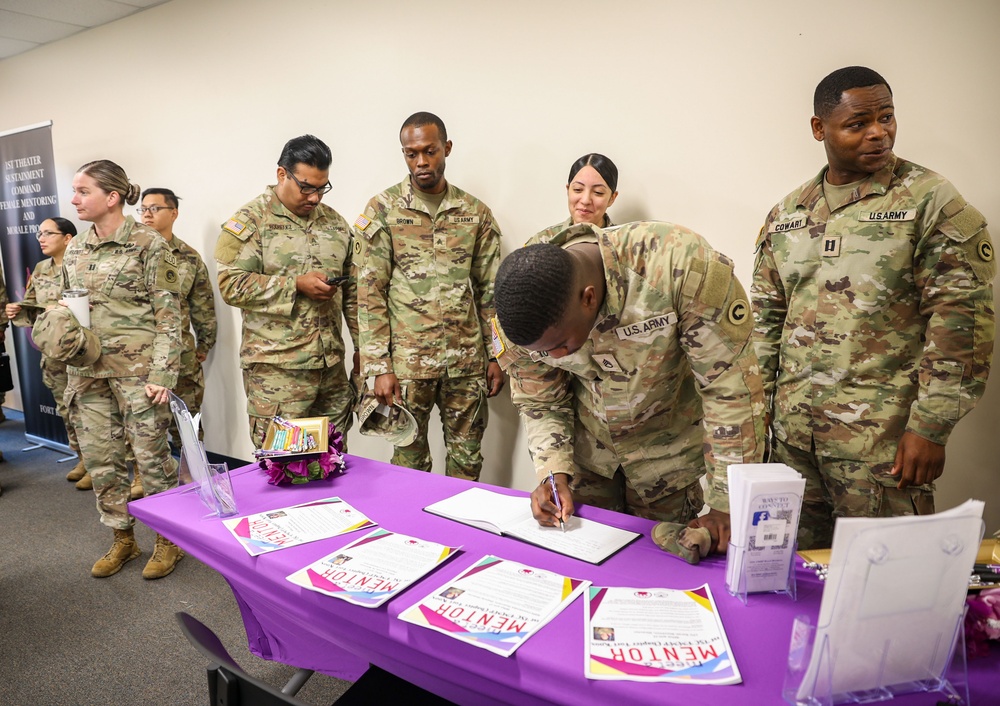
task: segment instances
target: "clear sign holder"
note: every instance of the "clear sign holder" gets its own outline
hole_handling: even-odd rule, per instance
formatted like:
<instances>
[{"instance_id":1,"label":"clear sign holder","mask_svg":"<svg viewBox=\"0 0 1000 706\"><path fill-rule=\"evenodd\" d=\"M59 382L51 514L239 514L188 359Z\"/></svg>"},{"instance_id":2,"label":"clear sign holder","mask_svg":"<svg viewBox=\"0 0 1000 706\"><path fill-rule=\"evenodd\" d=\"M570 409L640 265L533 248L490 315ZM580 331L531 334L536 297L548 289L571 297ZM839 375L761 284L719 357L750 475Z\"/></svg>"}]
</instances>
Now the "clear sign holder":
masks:
<instances>
[{"instance_id":1,"label":"clear sign holder","mask_svg":"<svg viewBox=\"0 0 1000 706\"><path fill-rule=\"evenodd\" d=\"M940 693L947 704L969 706L964 624L968 578L986 527L980 518L964 516L936 518L927 516L863 529L850 540L846 564L836 570L832 562L819 619L814 626L807 616L799 616L794 623L783 690L783 700L796 706L832 706L836 704L866 704L890 700L899 695L914 693Z\"/></svg>"},{"instance_id":2,"label":"clear sign holder","mask_svg":"<svg viewBox=\"0 0 1000 706\"><path fill-rule=\"evenodd\" d=\"M212 464L208 462L204 446L199 440L197 427L184 401L170 391L170 408L175 418L181 439L181 460L178 475L180 485L188 484L196 489L201 500L211 512L209 516L226 517L237 515L238 511L227 464Z\"/></svg>"},{"instance_id":3,"label":"clear sign holder","mask_svg":"<svg viewBox=\"0 0 1000 706\"><path fill-rule=\"evenodd\" d=\"M727 566L735 566L736 580L734 585L727 587L731 596L737 597L744 605L748 605L750 593L768 593L788 596L794 602L797 598L796 567L795 554L797 543L792 543L792 554L788 561L787 576L784 587L776 589L762 590L749 590L750 582L748 578L748 569L752 569L753 563L747 547L740 547L730 542L727 551ZM739 562L738 567L733 562Z\"/></svg>"}]
</instances>

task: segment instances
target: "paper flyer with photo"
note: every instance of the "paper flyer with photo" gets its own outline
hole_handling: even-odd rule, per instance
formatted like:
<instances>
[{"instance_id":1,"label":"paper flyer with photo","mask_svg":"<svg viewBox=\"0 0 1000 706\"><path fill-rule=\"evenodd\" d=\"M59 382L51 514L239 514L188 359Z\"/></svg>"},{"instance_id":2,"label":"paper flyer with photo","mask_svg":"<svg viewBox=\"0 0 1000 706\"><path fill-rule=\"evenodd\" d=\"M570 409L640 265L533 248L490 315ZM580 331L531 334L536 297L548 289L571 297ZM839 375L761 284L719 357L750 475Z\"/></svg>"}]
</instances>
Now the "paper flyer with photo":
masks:
<instances>
[{"instance_id":1,"label":"paper flyer with photo","mask_svg":"<svg viewBox=\"0 0 1000 706\"><path fill-rule=\"evenodd\" d=\"M587 678L601 680L623 680L715 685L737 684L742 680L727 639L709 586L705 585L694 589L684 590L657 588L589 587L587 591L585 633Z\"/></svg>"},{"instance_id":2,"label":"paper flyer with photo","mask_svg":"<svg viewBox=\"0 0 1000 706\"><path fill-rule=\"evenodd\" d=\"M333 497L231 519L223 520L224 524L250 555L254 556L375 526L373 521L338 497Z\"/></svg>"},{"instance_id":3,"label":"paper flyer with photo","mask_svg":"<svg viewBox=\"0 0 1000 706\"><path fill-rule=\"evenodd\" d=\"M489 555L400 614L401 620L426 627L504 656L509 656L532 635L569 605L590 583Z\"/></svg>"},{"instance_id":4,"label":"paper flyer with photo","mask_svg":"<svg viewBox=\"0 0 1000 706\"><path fill-rule=\"evenodd\" d=\"M459 549L378 528L359 539L287 577L289 581L304 588L338 598L363 607L377 607L397 595L455 554Z\"/></svg>"}]
</instances>

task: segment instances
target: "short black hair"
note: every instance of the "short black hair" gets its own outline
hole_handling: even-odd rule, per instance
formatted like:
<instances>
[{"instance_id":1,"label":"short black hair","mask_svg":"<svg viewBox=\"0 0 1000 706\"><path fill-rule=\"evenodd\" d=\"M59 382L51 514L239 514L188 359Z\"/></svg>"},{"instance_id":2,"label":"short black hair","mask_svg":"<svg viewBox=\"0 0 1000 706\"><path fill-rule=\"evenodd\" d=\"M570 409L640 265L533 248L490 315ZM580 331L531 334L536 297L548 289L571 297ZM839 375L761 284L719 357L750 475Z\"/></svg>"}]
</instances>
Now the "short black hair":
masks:
<instances>
[{"instance_id":1,"label":"short black hair","mask_svg":"<svg viewBox=\"0 0 1000 706\"><path fill-rule=\"evenodd\" d=\"M141 197L143 199L148 195L162 195L167 205L174 209L178 208L180 198L171 189L155 187L151 187L142 192Z\"/></svg>"},{"instance_id":2,"label":"short black hair","mask_svg":"<svg viewBox=\"0 0 1000 706\"><path fill-rule=\"evenodd\" d=\"M70 220L60 217L53 217L47 220L52 220L58 227L62 235L66 235L77 236L77 228Z\"/></svg>"},{"instance_id":3,"label":"short black hair","mask_svg":"<svg viewBox=\"0 0 1000 706\"><path fill-rule=\"evenodd\" d=\"M559 246L549 243L531 245L515 250L501 262L496 277L494 291L494 302L499 322L509 340L518 345L530 345L541 339L545 332L563 317L571 297L574 278L573 260L569 253Z\"/></svg>"},{"instance_id":4,"label":"short black hair","mask_svg":"<svg viewBox=\"0 0 1000 706\"><path fill-rule=\"evenodd\" d=\"M836 70L828 75L817 85L814 95L814 115L821 118L826 118L840 104L843 92L856 88L862 88L884 84L892 96L892 89L884 78L874 70L861 66L850 66Z\"/></svg>"},{"instance_id":5,"label":"short black hair","mask_svg":"<svg viewBox=\"0 0 1000 706\"><path fill-rule=\"evenodd\" d=\"M617 191L618 177L618 169L611 159L599 153L589 153L576 160L571 167L568 179L566 184L572 183L573 179L582 168L589 165L595 169L608 185L612 192Z\"/></svg>"},{"instance_id":6,"label":"short black hair","mask_svg":"<svg viewBox=\"0 0 1000 706\"><path fill-rule=\"evenodd\" d=\"M448 142L447 131L444 122L436 115L432 113L424 111L420 111L413 114L404 121L400 129L400 134L406 127L416 127L433 124L437 127L442 143Z\"/></svg>"},{"instance_id":7,"label":"short black hair","mask_svg":"<svg viewBox=\"0 0 1000 706\"><path fill-rule=\"evenodd\" d=\"M306 134L292 139L285 143L277 164L289 172L294 172L295 165L301 163L323 171L328 170L332 161L332 154L330 148L320 139L310 134Z\"/></svg>"}]
</instances>

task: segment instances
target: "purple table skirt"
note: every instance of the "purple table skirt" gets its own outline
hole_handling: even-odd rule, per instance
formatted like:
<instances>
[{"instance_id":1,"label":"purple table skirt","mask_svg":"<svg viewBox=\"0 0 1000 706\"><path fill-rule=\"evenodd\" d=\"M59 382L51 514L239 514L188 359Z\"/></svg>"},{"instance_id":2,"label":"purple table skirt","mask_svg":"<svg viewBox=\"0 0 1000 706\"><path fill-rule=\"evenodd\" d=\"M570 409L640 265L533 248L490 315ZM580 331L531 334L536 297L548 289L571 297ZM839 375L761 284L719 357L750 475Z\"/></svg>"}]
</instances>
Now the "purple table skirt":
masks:
<instances>
[{"instance_id":1,"label":"purple table skirt","mask_svg":"<svg viewBox=\"0 0 1000 706\"><path fill-rule=\"evenodd\" d=\"M353 680L372 663L460 704L588 704L597 703L713 705L779 705L793 618L802 613L816 621L823 585L809 572L798 570L798 601L779 595L752 595L747 606L725 591L725 557L716 557L694 567L661 551L649 540L650 521L589 507L580 508L579 515L642 533L642 537L599 567L423 512L424 506L472 486L470 482L407 469L348 455L348 471L340 477L298 486L273 487L255 464L231 472L241 516L337 495L389 530L464 548L462 552L393 600L377 609L364 608L290 584L284 577L362 536L353 533L252 558L217 519L209 516L194 491L183 487L130 503L132 514L226 577L240 606L251 651L260 657ZM709 583L744 682L733 687L589 680L584 677L584 611L581 597L507 658L395 618L401 611L488 553L609 586L691 588ZM969 662L974 705L1000 704L1000 648L989 657ZM892 702L899 705L936 704L937 694L903 696ZM513 495L524 495L514 490L492 488Z\"/></svg>"}]
</instances>

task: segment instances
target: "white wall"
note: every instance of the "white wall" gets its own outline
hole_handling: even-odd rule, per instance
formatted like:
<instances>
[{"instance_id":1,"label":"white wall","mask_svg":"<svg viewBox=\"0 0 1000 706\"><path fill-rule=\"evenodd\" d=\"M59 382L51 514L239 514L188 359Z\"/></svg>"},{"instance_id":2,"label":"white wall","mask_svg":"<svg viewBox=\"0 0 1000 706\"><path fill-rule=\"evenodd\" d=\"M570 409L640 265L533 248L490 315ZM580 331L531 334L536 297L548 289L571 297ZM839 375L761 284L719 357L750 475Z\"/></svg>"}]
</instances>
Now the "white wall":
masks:
<instances>
[{"instance_id":1,"label":"white wall","mask_svg":"<svg viewBox=\"0 0 1000 706\"><path fill-rule=\"evenodd\" d=\"M491 4L467 0L375 1L173 0L167 4L0 62L0 131L51 119L64 215L71 215L69 183L77 166L96 157L116 160L141 186L170 186L183 198L176 232L204 254L210 266L220 223L274 180L275 162L285 139L310 131L325 140L335 152L328 202L351 222L371 196L406 175L397 140L399 123L417 109L441 114L455 143L446 176L492 206L504 231L504 252L519 246L534 232L565 217L565 179L570 163L582 154L595 150L611 156L621 169L620 198L611 213L616 222L647 218L687 224L737 261L740 278L749 286L755 237L769 207L822 166L824 151L808 131L813 88L827 72L847 64L865 64L881 72L893 86L899 124L896 153L943 173L994 223L1000 223L1000 183L996 176L1000 137L993 124L1000 102L999 4L989 0L899 0L843 6L787 0L739 2L509 0ZM1000 433L1000 384L994 379L980 405L954 432L938 499L942 509L973 495L987 500L988 529L1000 528ZM206 426L209 451L250 458L238 355L239 314L220 302L220 339L207 364ZM521 427L506 393L492 402L483 480L528 489L534 481ZM389 446L351 432L351 452L388 460ZM438 440L434 450L440 467L444 453Z\"/></svg>"}]
</instances>

